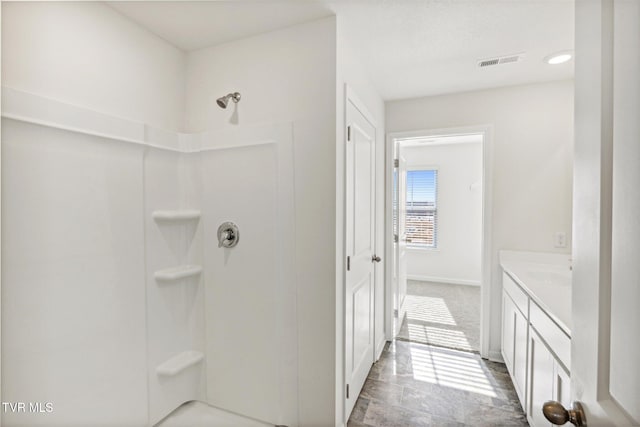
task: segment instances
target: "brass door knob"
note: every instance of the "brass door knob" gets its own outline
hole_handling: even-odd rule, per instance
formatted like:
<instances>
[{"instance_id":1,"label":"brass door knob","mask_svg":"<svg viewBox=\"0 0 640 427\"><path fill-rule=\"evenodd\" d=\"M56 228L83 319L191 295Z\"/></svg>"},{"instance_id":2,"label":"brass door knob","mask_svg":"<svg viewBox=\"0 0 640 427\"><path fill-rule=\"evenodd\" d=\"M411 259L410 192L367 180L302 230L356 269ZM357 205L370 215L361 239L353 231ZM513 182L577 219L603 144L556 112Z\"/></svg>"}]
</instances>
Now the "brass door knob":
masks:
<instances>
[{"instance_id":1,"label":"brass door knob","mask_svg":"<svg viewBox=\"0 0 640 427\"><path fill-rule=\"evenodd\" d=\"M572 402L572 409L568 410L559 402L555 401L546 401L542 407L542 411L546 419L555 425L563 425L569 422L576 426L587 426L586 419L582 405L578 402Z\"/></svg>"}]
</instances>

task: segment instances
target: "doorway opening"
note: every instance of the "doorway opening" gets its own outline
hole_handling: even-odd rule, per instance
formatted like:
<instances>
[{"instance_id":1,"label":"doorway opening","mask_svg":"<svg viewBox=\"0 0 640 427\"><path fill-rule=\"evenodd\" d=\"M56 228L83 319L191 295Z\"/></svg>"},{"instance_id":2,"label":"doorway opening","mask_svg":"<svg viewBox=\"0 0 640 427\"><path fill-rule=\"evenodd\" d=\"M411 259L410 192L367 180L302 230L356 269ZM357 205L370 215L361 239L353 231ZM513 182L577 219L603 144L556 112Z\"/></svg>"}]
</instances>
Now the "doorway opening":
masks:
<instances>
[{"instance_id":1,"label":"doorway opening","mask_svg":"<svg viewBox=\"0 0 640 427\"><path fill-rule=\"evenodd\" d=\"M387 211L387 258L390 262L387 274L387 329L390 333L389 340L395 339L478 353L483 357L488 357L489 267L490 186L489 171L489 127L389 134L387 141L388 166Z\"/></svg>"}]
</instances>

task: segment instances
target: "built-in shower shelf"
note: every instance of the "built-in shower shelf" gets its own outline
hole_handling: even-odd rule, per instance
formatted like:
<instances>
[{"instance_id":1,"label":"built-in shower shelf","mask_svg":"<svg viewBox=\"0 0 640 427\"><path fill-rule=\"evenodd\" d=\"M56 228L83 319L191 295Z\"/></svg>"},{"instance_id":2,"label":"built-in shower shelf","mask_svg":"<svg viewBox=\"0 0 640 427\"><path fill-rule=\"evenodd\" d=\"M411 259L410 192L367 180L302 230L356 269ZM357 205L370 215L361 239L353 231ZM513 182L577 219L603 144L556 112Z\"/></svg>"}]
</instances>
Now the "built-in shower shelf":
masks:
<instances>
[{"instance_id":1,"label":"built-in shower shelf","mask_svg":"<svg viewBox=\"0 0 640 427\"><path fill-rule=\"evenodd\" d=\"M201 352L195 351L185 351L167 360L157 367L157 374L160 376L174 376L180 373L186 369L197 364L201 363L205 356Z\"/></svg>"},{"instance_id":2,"label":"built-in shower shelf","mask_svg":"<svg viewBox=\"0 0 640 427\"><path fill-rule=\"evenodd\" d=\"M198 265L185 265L161 270L155 272L154 276L157 281L175 281L199 275L202 271L202 267Z\"/></svg>"},{"instance_id":3,"label":"built-in shower shelf","mask_svg":"<svg viewBox=\"0 0 640 427\"><path fill-rule=\"evenodd\" d=\"M153 212L152 215L153 219L157 221L186 221L199 219L202 213L198 210L159 210Z\"/></svg>"}]
</instances>

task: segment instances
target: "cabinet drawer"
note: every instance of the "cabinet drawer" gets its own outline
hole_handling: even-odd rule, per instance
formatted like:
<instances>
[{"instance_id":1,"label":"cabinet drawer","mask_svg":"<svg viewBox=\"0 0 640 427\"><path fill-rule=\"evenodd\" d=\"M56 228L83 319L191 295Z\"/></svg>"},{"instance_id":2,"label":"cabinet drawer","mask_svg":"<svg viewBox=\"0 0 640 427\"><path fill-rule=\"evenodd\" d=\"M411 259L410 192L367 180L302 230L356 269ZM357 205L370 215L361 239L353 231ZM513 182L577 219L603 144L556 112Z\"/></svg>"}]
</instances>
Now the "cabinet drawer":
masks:
<instances>
[{"instance_id":1,"label":"cabinet drawer","mask_svg":"<svg viewBox=\"0 0 640 427\"><path fill-rule=\"evenodd\" d=\"M509 295L515 304L518 309L524 314L525 318L529 318L529 299L527 295L511 278L508 274L503 272L503 288L505 292Z\"/></svg>"},{"instance_id":2,"label":"cabinet drawer","mask_svg":"<svg viewBox=\"0 0 640 427\"><path fill-rule=\"evenodd\" d=\"M537 304L532 302L530 306L530 312L529 319L531 324L542 338L553 351L564 366L570 371L571 353L571 339L560 328Z\"/></svg>"}]
</instances>

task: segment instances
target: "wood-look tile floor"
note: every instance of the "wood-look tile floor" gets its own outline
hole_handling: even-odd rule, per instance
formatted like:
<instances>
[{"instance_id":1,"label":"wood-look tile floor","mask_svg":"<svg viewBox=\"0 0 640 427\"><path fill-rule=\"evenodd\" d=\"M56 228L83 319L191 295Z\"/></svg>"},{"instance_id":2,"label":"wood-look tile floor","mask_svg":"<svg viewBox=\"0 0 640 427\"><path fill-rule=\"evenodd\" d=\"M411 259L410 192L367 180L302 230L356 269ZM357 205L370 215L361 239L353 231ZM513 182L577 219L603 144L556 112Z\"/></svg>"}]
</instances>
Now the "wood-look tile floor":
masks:
<instances>
[{"instance_id":1,"label":"wood-look tile floor","mask_svg":"<svg viewBox=\"0 0 640 427\"><path fill-rule=\"evenodd\" d=\"M387 344L380 359L373 366L349 420L348 427L372 426L377 427L453 426L529 426L504 364L482 360L478 354L398 340Z\"/></svg>"}]
</instances>

